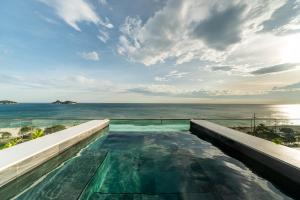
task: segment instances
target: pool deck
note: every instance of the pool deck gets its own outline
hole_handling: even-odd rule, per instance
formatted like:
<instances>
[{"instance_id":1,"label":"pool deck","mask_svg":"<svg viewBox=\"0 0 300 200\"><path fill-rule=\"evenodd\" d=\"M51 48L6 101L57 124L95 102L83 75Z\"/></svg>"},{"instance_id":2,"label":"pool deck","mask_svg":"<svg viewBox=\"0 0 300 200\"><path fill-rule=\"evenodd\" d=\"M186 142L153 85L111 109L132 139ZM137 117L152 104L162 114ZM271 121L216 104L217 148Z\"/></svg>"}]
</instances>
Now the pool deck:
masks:
<instances>
[{"instance_id":1,"label":"pool deck","mask_svg":"<svg viewBox=\"0 0 300 200\"><path fill-rule=\"evenodd\" d=\"M295 183L300 185L300 151L295 149L276 144L272 142L250 135L207 121L203 120L191 120L191 132L196 135L200 137L208 138L210 140L220 143L224 146L228 147L233 150L254 160L269 168L288 179Z\"/></svg>"},{"instance_id":2,"label":"pool deck","mask_svg":"<svg viewBox=\"0 0 300 200\"><path fill-rule=\"evenodd\" d=\"M37 139L22 143L10 148L6 149L0 151L0 187L17 178L26 173L45 162L61 153L71 147L83 140L91 136L97 132L103 129L109 125L109 120L93 120L88 122L45 136Z\"/></svg>"}]
</instances>

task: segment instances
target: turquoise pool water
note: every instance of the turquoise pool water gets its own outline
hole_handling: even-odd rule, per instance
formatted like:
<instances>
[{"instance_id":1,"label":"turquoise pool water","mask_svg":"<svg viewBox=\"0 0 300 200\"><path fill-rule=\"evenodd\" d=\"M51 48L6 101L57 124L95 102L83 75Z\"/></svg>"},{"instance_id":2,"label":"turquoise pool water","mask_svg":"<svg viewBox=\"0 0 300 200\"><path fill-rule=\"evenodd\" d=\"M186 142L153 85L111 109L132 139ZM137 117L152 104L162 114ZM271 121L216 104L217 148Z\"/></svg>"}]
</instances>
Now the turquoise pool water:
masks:
<instances>
[{"instance_id":1,"label":"turquoise pool water","mask_svg":"<svg viewBox=\"0 0 300 200\"><path fill-rule=\"evenodd\" d=\"M193 199L289 199L266 180L256 175L241 162L228 156L208 142L204 141L189 133L189 123L183 123L155 124L131 124L117 123L110 125L110 129L97 138L73 157L39 179L28 188L14 198L17 199L103 199L153 200L164 199L168 200Z\"/></svg>"}]
</instances>

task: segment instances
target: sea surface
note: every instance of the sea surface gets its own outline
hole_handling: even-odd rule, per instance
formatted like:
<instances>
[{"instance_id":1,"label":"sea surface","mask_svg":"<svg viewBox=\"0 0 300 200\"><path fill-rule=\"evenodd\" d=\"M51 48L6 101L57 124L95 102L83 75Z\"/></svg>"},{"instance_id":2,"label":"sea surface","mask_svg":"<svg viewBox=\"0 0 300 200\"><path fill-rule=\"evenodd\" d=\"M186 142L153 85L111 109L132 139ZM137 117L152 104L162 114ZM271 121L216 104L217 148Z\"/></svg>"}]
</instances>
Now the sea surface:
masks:
<instances>
[{"instance_id":1,"label":"sea surface","mask_svg":"<svg viewBox=\"0 0 300 200\"><path fill-rule=\"evenodd\" d=\"M25 103L23 104L0 105L0 118L10 118L14 119L19 118L61 118L84 119L91 119L108 118L112 119L125 118L125 119L132 118L175 118L179 119L198 118L211 118L215 119L238 118L251 118L255 112L256 117L267 118L294 118L292 119L300 118L300 104L280 105L261 105L223 104L110 104L106 103L88 104L83 104L61 105L41 103Z\"/></svg>"},{"instance_id":2,"label":"sea surface","mask_svg":"<svg viewBox=\"0 0 300 200\"><path fill-rule=\"evenodd\" d=\"M113 119L168 119L217 119L230 122L230 121L240 119L248 119L252 118L254 114L258 118L273 118L282 119L286 123L300 125L300 104L280 105L253 105L231 104L114 104L108 103L86 104L59 105L55 104L38 103L20 103L22 104L0 105L0 122L9 121L13 119L25 120L29 119L33 120L44 119L71 119L75 120L102 119L106 118ZM247 122L249 125L249 120Z\"/></svg>"}]
</instances>

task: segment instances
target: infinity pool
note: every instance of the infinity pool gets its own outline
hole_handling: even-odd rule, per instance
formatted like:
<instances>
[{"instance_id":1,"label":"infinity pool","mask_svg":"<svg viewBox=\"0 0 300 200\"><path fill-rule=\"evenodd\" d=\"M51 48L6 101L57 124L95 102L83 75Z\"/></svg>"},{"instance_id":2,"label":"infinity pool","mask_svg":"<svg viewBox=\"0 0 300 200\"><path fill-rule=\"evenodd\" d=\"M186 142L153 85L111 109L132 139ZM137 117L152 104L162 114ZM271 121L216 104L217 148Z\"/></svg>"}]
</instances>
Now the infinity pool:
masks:
<instances>
[{"instance_id":1,"label":"infinity pool","mask_svg":"<svg viewBox=\"0 0 300 200\"><path fill-rule=\"evenodd\" d=\"M163 199L170 200L189 199L193 200L206 199L289 199L269 182L255 174L241 162L228 156L208 142L204 141L189 133L189 123L155 124L136 124L112 123L108 131L103 133L75 155L36 181L29 187L15 197L17 199L90 199L109 200L113 199L144 200L154 200Z\"/></svg>"}]
</instances>

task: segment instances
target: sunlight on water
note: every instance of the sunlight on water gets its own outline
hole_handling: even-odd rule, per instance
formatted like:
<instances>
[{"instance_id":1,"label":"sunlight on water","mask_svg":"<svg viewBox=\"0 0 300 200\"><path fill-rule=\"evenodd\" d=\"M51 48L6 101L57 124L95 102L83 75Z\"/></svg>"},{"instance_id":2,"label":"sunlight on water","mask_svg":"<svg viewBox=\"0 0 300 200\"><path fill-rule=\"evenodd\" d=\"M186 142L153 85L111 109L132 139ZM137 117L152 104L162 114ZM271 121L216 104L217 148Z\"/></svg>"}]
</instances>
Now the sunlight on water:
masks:
<instances>
[{"instance_id":1,"label":"sunlight on water","mask_svg":"<svg viewBox=\"0 0 300 200\"><path fill-rule=\"evenodd\" d=\"M300 104L288 104L286 105L278 105L274 106L274 109L280 113L283 117L283 118L287 118L291 124L300 125Z\"/></svg>"}]
</instances>

